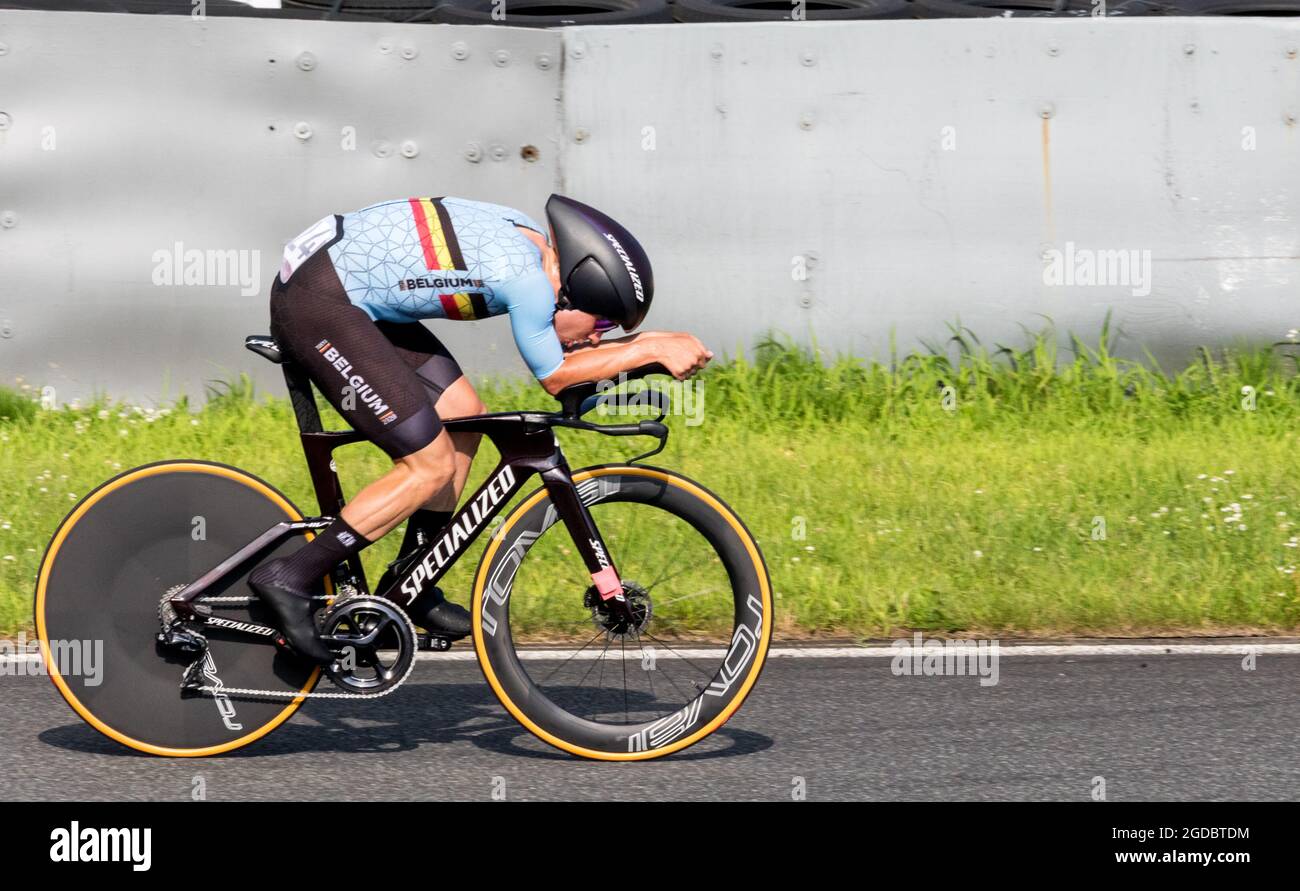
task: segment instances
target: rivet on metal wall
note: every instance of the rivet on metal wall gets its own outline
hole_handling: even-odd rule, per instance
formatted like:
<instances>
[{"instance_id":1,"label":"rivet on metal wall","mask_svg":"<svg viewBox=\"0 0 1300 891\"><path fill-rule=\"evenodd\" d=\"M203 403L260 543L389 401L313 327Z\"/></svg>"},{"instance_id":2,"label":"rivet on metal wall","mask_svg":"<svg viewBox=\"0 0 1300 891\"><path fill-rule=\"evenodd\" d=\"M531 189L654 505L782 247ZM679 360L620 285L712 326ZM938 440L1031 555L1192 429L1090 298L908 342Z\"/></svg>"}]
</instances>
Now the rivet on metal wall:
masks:
<instances>
[{"instance_id":1,"label":"rivet on metal wall","mask_svg":"<svg viewBox=\"0 0 1300 891\"><path fill-rule=\"evenodd\" d=\"M414 140L406 140L401 145L400 152L403 157L409 159L415 158L419 153L418 145Z\"/></svg>"},{"instance_id":2,"label":"rivet on metal wall","mask_svg":"<svg viewBox=\"0 0 1300 891\"><path fill-rule=\"evenodd\" d=\"M469 49L466 43L462 41L456 41L451 46L451 55L455 60L462 61L468 58L469 54Z\"/></svg>"},{"instance_id":3,"label":"rivet on metal wall","mask_svg":"<svg viewBox=\"0 0 1300 891\"><path fill-rule=\"evenodd\" d=\"M5 211L0 214L0 227L7 228L5 229L13 228L18 224L17 215L12 211Z\"/></svg>"},{"instance_id":4,"label":"rivet on metal wall","mask_svg":"<svg viewBox=\"0 0 1300 891\"><path fill-rule=\"evenodd\" d=\"M713 60L718 61L722 59L724 54L723 49L720 45L714 45L710 51L710 56Z\"/></svg>"},{"instance_id":5,"label":"rivet on metal wall","mask_svg":"<svg viewBox=\"0 0 1300 891\"><path fill-rule=\"evenodd\" d=\"M301 140L307 140L311 138L313 134L312 128L306 121L299 121L294 126L294 135Z\"/></svg>"},{"instance_id":6,"label":"rivet on metal wall","mask_svg":"<svg viewBox=\"0 0 1300 891\"><path fill-rule=\"evenodd\" d=\"M6 319L4 320L0 320L0 338L4 338L7 339L12 337L14 332L11 320Z\"/></svg>"},{"instance_id":7,"label":"rivet on metal wall","mask_svg":"<svg viewBox=\"0 0 1300 891\"><path fill-rule=\"evenodd\" d=\"M406 44L401 47L399 55L405 60L414 60L418 55L418 49L412 45Z\"/></svg>"},{"instance_id":8,"label":"rivet on metal wall","mask_svg":"<svg viewBox=\"0 0 1300 891\"><path fill-rule=\"evenodd\" d=\"M372 153L377 157L382 159L390 157L393 153L394 149L392 144L385 140L377 140L372 143Z\"/></svg>"},{"instance_id":9,"label":"rivet on metal wall","mask_svg":"<svg viewBox=\"0 0 1300 891\"><path fill-rule=\"evenodd\" d=\"M549 70L552 64L552 57L547 53L539 53L536 58L536 64L539 69L544 70Z\"/></svg>"},{"instance_id":10,"label":"rivet on metal wall","mask_svg":"<svg viewBox=\"0 0 1300 891\"><path fill-rule=\"evenodd\" d=\"M813 303L813 294L806 292L800 295L798 299L799 305L803 308L810 308Z\"/></svg>"},{"instance_id":11,"label":"rivet on metal wall","mask_svg":"<svg viewBox=\"0 0 1300 891\"><path fill-rule=\"evenodd\" d=\"M1038 113L1041 118L1048 119L1053 118L1055 111L1054 104L1050 102L1047 102L1040 105Z\"/></svg>"},{"instance_id":12,"label":"rivet on metal wall","mask_svg":"<svg viewBox=\"0 0 1300 891\"><path fill-rule=\"evenodd\" d=\"M378 51L382 54L391 54L393 47L392 41L384 40L378 44Z\"/></svg>"},{"instance_id":13,"label":"rivet on metal wall","mask_svg":"<svg viewBox=\"0 0 1300 891\"><path fill-rule=\"evenodd\" d=\"M1060 54L1060 45L1055 41L1049 41L1046 47L1046 51L1049 56L1055 57Z\"/></svg>"},{"instance_id":14,"label":"rivet on metal wall","mask_svg":"<svg viewBox=\"0 0 1300 891\"><path fill-rule=\"evenodd\" d=\"M1189 104L1189 108L1194 112L1199 112L1200 108L1198 100L1192 100Z\"/></svg>"},{"instance_id":15,"label":"rivet on metal wall","mask_svg":"<svg viewBox=\"0 0 1300 891\"><path fill-rule=\"evenodd\" d=\"M297 67L303 71L311 71L316 67L317 61L314 55L310 52L305 51L298 56L296 60Z\"/></svg>"},{"instance_id":16,"label":"rivet on metal wall","mask_svg":"<svg viewBox=\"0 0 1300 891\"><path fill-rule=\"evenodd\" d=\"M476 143L471 142L466 145L464 152L464 156L466 160L472 163L477 163L481 160L482 154L480 146Z\"/></svg>"},{"instance_id":17,"label":"rivet on metal wall","mask_svg":"<svg viewBox=\"0 0 1300 891\"><path fill-rule=\"evenodd\" d=\"M584 44L576 43L570 48L570 57L576 60L580 60L586 58L586 48Z\"/></svg>"},{"instance_id":18,"label":"rivet on metal wall","mask_svg":"<svg viewBox=\"0 0 1300 891\"><path fill-rule=\"evenodd\" d=\"M0 131L4 131L9 129L12 123L12 119L10 115L0 111Z\"/></svg>"},{"instance_id":19,"label":"rivet on metal wall","mask_svg":"<svg viewBox=\"0 0 1300 891\"><path fill-rule=\"evenodd\" d=\"M1188 56L1192 56L1195 52L1195 46L1192 44L1184 45L1183 50L1184 55Z\"/></svg>"},{"instance_id":20,"label":"rivet on metal wall","mask_svg":"<svg viewBox=\"0 0 1300 891\"><path fill-rule=\"evenodd\" d=\"M574 132L573 137L574 141L580 143L584 142L590 135L589 131L584 128L577 128Z\"/></svg>"},{"instance_id":21,"label":"rivet on metal wall","mask_svg":"<svg viewBox=\"0 0 1300 891\"><path fill-rule=\"evenodd\" d=\"M498 67L505 67L509 65L511 58L509 51L502 49L494 52L493 57L493 63Z\"/></svg>"},{"instance_id":22,"label":"rivet on metal wall","mask_svg":"<svg viewBox=\"0 0 1300 891\"><path fill-rule=\"evenodd\" d=\"M1297 121L1297 115L1291 111L1283 114L1283 122L1288 126L1294 126Z\"/></svg>"},{"instance_id":23,"label":"rivet on metal wall","mask_svg":"<svg viewBox=\"0 0 1300 891\"><path fill-rule=\"evenodd\" d=\"M521 147L520 155L522 159L530 163L538 161L540 157L540 153L537 147L530 144L528 144Z\"/></svg>"},{"instance_id":24,"label":"rivet on metal wall","mask_svg":"<svg viewBox=\"0 0 1300 891\"><path fill-rule=\"evenodd\" d=\"M811 113L805 112L799 117L799 127L805 131L813 129L814 124L814 118Z\"/></svg>"},{"instance_id":25,"label":"rivet on metal wall","mask_svg":"<svg viewBox=\"0 0 1300 891\"><path fill-rule=\"evenodd\" d=\"M507 150L505 146L501 144L492 144L490 147L490 155L494 161L503 161L507 156Z\"/></svg>"},{"instance_id":26,"label":"rivet on metal wall","mask_svg":"<svg viewBox=\"0 0 1300 891\"><path fill-rule=\"evenodd\" d=\"M1288 59L1295 59L1297 56L1297 49L1294 47L1288 47L1285 54Z\"/></svg>"},{"instance_id":27,"label":"rivet on metal wall","mask_svg":"<svg viewBox=\"0 0 1300 891\"><path fill-rule=\"evenodd\" d=\"M800 61L803 66L808 67L813 67L816 63L816 59L812 52L805 50L800 55Z\"/></svg>"},{"instance_id":28,"label":"rivet on metal wall","mask_svg":"<svg viewBox=\"0 0 1300 891\"><path fill-rule=\"evenodd\" d=\"M8 53L9 49L7 44L0 42L0 56L6 55Z\"/></svg>"}]
</instances>

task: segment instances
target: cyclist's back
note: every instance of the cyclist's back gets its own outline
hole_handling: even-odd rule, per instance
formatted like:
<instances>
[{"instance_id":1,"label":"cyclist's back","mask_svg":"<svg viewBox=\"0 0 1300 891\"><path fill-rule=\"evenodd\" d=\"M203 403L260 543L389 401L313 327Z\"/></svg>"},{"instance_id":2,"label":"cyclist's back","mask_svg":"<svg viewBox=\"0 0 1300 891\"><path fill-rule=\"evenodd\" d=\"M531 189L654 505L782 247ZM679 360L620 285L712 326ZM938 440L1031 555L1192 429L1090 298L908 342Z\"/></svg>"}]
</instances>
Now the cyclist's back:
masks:
<instances>
[{"instance_id":1,"label":"cyclist's back","mask_svg":"<svg viewBox=\"0 0 1300 891\"><path fill-rule=\"evenodd\" d=\"M527 214L502 205L451 197L397 199L325 218L289 244L280 278L286 283L305 259L324 247L349 301L373 321L405 324L427 319L470 321L509 313L517 346L533 374L540 380L556 369L563 359L563 348L553 334L554 292L541 265L537 246L518 227L532 230L545 240L545 229Z\"/></svg>"}]
</instances>

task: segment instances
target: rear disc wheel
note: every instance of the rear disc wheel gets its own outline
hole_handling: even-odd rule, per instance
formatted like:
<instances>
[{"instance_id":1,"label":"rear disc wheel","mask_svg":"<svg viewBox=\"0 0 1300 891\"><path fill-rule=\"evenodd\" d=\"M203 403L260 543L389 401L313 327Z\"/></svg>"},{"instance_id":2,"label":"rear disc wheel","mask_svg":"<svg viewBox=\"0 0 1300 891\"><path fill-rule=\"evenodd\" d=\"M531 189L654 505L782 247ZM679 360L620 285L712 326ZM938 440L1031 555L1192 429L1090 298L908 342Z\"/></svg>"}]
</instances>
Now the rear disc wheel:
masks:
<instances>
[{"instance_id":1,"label":"rear disc wheel","mask_svg":"<svg viewBox=\"0 0 1300 891\"><path fill-rule=\"evenodd\" d=\"M320 669L264 640L214 628L203 628L208 644L206 655L180 652L158 645L160 600L169 588L195 580L274 524L303 516L285 496L265 482L232 466L200 461L167 461L131 469L108 481L83 498L60 525L42 560L36 592L35 621L47 670L55 686L74 711L103 734L136 750L164 756L204 756L230 751L260 738L288 719L304 699L260 699L223 695L221 688L272 690L285 694L310 693L320 677ZM291 535L275 548L239 567L200 600L225 619L273 625L271 613L258 602L222 603L219 597L250 598L247 577L261 560L287 555L302 545L302 539ZM181 674L197 657L204 660L200 669L207 683L218 689L210 695L181 694Z\"/></svg>"}]
</instances>

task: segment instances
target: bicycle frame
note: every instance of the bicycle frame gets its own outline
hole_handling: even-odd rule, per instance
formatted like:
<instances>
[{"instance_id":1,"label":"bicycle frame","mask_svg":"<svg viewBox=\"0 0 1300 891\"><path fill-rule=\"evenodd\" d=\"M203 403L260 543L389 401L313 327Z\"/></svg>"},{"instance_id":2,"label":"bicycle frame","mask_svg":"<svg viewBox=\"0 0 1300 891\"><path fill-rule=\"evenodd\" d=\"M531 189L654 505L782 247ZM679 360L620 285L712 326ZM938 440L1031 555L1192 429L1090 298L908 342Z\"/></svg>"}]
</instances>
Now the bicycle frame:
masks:
<instances>
[{"instance_id":1,"label":"bicycle frame","mask_svg":"<svg viewBox=\"0 0 1300 891\"><path fill-rule=\"evenodd\" d=\"M536 473L542 481L600 595L617 614L626 610L620 577L590 513L580 497L553 427L560 426L597 431L609 435L650 435L660 440L657 448L630 461L654 455L665 446L668 430L661 419L630 424L604 425L581 421L581 414L597 393L596 382L573 385L560 394L562 412L502 412L444 420L446 430L481 433L491 439L501 455L498 465L437 535L402 559L388 588L375 594L407 607L426 587L436 584L473 544L484 529ZM346 502L332 453L342 446L366 440L357 430L324 431L308 378L300 367L281 359L270 338L249 337L245 345L282 366L295 413L308 468L322 516L275 524L174 596L170 602L181 618L266 636L280 636L266 627L213 619L210 609L195 601L241 565L291 535L327 528ZM371 594L359 555L354 555L330 573L337 588L349 584L361 594ZM647 365L627 373L625 380L666 371L660 365Z\"/></svg>"}]
</instances>

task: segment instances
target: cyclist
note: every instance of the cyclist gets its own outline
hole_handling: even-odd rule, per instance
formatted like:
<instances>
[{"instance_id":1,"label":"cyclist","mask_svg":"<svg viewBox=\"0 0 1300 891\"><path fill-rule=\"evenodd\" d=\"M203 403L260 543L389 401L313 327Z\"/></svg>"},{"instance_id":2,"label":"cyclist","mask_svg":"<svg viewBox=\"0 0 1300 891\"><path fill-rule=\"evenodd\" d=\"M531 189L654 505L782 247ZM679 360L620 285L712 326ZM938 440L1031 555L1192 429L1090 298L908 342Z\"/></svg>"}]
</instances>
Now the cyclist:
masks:
<instances>
[{"instance_id":1,"label":"cyclist","mask_svg":"<svg viewBox=\"0 0 1300 891\"><path fill-rule=\"evenodd\" d=\"M331 569L408 520L399 559L445 527L463 490L480 435L445 431L439 418L480 414L486 410L453 356L419 319L476 320L508 313L516 347L537 380L552 396L574 383L612 378L620 372L657 361L680 380L703 368L713 354L687 333L646 332L605 339L614 326L630 332L644 320L654 294L651 266L642 247L622 226L598 210L558 194L545 204L550 236L528 215L505 206L450 197L397 200L322 219L288 244L270 297L271 333L286 357L299 364L341 416L394 459L391 471L362 489L321 533L291 555L264 563L249 577L251 587L276 615L289 644L303 656L324 663L332 660L312 621L311 590ZM468 612L429 586L405 607L414 624L452 640L472 630ZM374 590L383 592L392 578L391 570Z\"/></svg>"}]
</instances>

